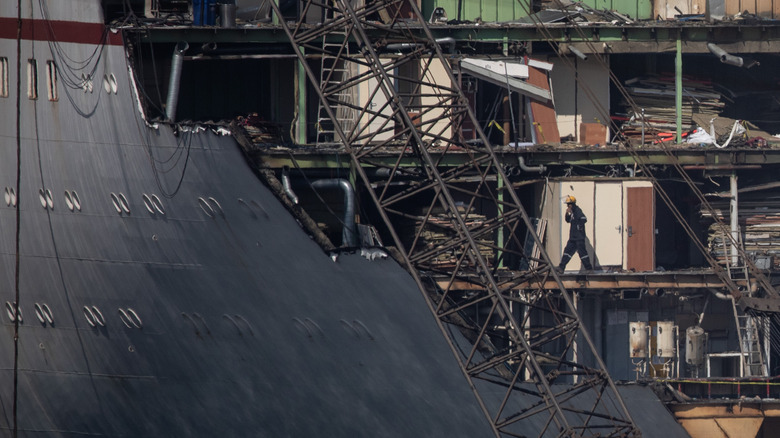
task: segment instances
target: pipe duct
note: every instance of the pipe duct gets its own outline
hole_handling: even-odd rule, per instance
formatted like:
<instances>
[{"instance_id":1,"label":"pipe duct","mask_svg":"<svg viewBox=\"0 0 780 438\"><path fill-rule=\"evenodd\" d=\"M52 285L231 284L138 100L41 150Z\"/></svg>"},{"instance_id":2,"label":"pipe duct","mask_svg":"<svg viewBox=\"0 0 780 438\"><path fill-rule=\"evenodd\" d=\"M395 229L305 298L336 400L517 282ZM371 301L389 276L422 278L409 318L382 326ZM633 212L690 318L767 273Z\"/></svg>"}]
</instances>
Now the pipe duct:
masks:
<instances>
[{"instance_id":1,"label":"pipe duct","mask_svg":"<svg viewBox=\"0 0 780 438\"><path fill-rule=\"evenodd\" d=\"M519 166L523 171L527 172L531 172L542 173L546 170L546 166L542 165L534 166L530 166L526 165L525 161L523 156L518 155L518 162Z\"/></svg>"},{"instance_id":2,"label":"pipe duct","mask_svg":"<svg viewBox=\"0 0 780 438\"><path fill-rule=\"evenodd\" d=\"M289 169L285 166L282 171L282 183L284 190L286 194L293 203L297 205L299 202L297 195L293 191L291 187L290 179L289 174Z\"/></svg>"},{"instance_id":3,"label":"pipe duct","mask_svg":"<svg viewBox=\"0 0 780 438\"><path fill-rule=\"evenodd\" d=\"M340 188L344 193L344 212L342 236L342 247L357 247L355 219L355 198L354 191L351 184L347 180L338 178L332 179L324 179L315 181L311 184L313 188L332 189L336 189Z\"/></svg>"},{"instance_id":4,"label":"pipe duct","mask_svg":"<svg viewBox=\"0 0 780 438\"><path fill-rule=\"evenodd\" d=\"M718 46L712 43L707 43L707 47L711 53L718 57L722 63L733 65L739 67L743 67L743 58L729 54L724 50Z\"/></svg>"},{"instance_id":5,"label":"pipe duct","mask_svg":"<svg viewBox=\"0 0 780 438\"><path fill-rule=\"evenodd\" d=\"M587 55L584 54L584 53L572 46L569 46L568 48L570 52L579 58L583 60L587 60Z\"/></svg>"},{"instance_id":6,"label":"pipe duct","mask_svg":"<svg viewBox=\"0 0 780 438\"><path fill-rule=\"evenodd\" d=\"M189 47L188 42L178 42L173 53L166 106L166 118L171 122L175 121L177 105L178 101L180 84L181 72L185 53Z\"/></svg>"}]
</instances>

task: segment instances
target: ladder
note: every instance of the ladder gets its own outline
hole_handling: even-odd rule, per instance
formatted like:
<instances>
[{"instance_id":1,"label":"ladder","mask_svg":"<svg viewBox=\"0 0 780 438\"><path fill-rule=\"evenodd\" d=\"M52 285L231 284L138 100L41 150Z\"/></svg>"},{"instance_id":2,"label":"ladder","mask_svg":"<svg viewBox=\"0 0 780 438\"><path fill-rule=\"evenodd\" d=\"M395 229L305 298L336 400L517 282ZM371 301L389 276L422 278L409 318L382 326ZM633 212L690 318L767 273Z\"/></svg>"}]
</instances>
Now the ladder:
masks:
<instances>
[{"instance_id":1,"label":"ladder","mask_svg":"<svg viewBox=\"0 0 780 438\"><path fill-rule=\"evenodd\" d=\"M342 28L331 33L339 38L329 38L329 34L323 34L322 39L322 52L320 66L320 82L326 103L321 98L318 102L318 107L316 131L316 145L333 144L339 141L335 129L335 123L339 124L343 132L350 132L355 124L355 117L353 88L345 85L350 77L350 65L344 59L349 57L348 29ZM335 111L336 120L330 118L325 108L329 104ZM331 9L326 12L329 16L334 13Z\"/></svg>"},{"instance_id":2,"label":"ladder","mask_svg":"<svg viewBox=\"0 0 780 438\"><path fill-rule=\"evenodd\" d=\"M744 261L745 254L744 249L741 230L738 228L735 242L737 246L738 256L729 253L732 248L729 244L730 239L726 234L728 230L722 230L723 236L723 246L725 263L728 276L735 284L744 284L744 289L748 294L751 289L751 281L748 267ZM732 264L735 256L737 262L733 267Z\"/></svg>"},{"instance_id":3,"label":"ladder","mask_svg":"<svg viewBox=\"0 0 780 438\"><path fill-rule=\"evenodd\" d=\"M765 367L756 317L744 312L732 296L732 304L741 356L741 368L742 377L767 376ZM744 294L751 295L751 281L748 268L744 262L744 249L740 231L738 229L736 243L741 251L737 251L742 255L736 258L737 263L733 265L733 255L729 254L728 238L724 235L724 250L727 275L736 285L744 285Z\"/></svg>"},{"instance_id":4,"label":"ladder","mask_svg":"<svg viewBox=\"0 0 780 438\"><path fill-rule=\"evenodd\" d=\"M754 377L767 375L759 335L758 324L755 317L743 312L732 297L732 303L741 355L742 377Z\"/></svg>"}]
</instances>

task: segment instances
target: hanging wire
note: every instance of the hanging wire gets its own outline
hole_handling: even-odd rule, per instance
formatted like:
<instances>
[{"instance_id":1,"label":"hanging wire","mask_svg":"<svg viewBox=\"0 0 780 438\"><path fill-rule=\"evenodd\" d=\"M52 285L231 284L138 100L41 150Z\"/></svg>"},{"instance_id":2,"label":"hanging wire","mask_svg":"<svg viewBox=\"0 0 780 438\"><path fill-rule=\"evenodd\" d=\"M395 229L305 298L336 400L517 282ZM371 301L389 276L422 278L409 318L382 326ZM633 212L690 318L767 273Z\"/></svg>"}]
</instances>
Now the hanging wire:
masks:
<instances>
[{"instance_id":1,"label":"hanging wire","mask_svg":"<svg viewBox=\"0 0 780 438\"><path fill-rule=\"evenodd\" d=\"M152 147L152 142L147 139L144 143L157 187L165 198L170 199L176 195L182 186L189 162L192 139L196 126L190 129L178 134L176 148L173 154L167 159L163 161L157 161L154 157ZM160 176L166 174L176 168L182 156L184 156L184 164L174 190L170 193L164 186ZM178 154L176 161L165 169L159 169L156 163L166 163ZM178 127L173 128L178 130Z\"/></svg>"},{"instance_id":2,"label":"hanging wire","mask_svg":"<svg viewBox=\"0 0 780 438\"><path fill-rule=\"evenodd\" d=\"M15 262L14 281L15 305L14 310L15 314L14 323L14 359L13 382L13 438L18 437L18 379L19 357L19 325L20 281L20 254L21 198L20 194L21 180L21 51L22 29L22 0L17 0L17 30L16 53L17 60L16 67L16 189L17 199L15 215L16 221L15 244Z\"/></svg>"},{"instance_id":3,"label":"hanging wire","mask_svg":"<svg viewBox=\"0 0 780 438\"><path fill-rule=\"evenodd\" d=\"M109 28L104 26L102 34L92 53L82 60L77 60L68 55L66 51L62 49L54 29L51 23L47 2L43 0L38 0L39 7L45 24L51 37L46 39L49 46L61 73L60 77L63 83L70 88L75 89L83 89L86 85L86 83L94 78L108 39Z\"/></svg>"}]
</instances>

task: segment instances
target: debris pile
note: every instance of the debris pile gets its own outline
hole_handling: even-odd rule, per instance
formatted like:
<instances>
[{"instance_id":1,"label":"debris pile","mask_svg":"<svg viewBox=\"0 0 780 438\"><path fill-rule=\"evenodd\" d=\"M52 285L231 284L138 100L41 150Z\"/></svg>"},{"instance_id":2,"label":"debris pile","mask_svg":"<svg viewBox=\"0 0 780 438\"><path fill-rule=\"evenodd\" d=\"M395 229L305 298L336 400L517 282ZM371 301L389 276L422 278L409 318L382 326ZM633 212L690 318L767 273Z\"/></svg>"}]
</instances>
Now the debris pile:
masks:
<instances>
[{"instance_id":1,"label":"debris pile","mask_svg":"<svg viewBox=\"0 0 780 438\"><path fill-rule=\"evenodd\" d=\"M283 143L283 138L281 129L278 124L266 121L256 113L251 113L246 117L238 116L237 123L244 128L244 129L254 145L265 144L279 145Z\"/></svg>"},{"instance_id":2,"label":"debris pile","mask_svg":"<svg viewBox=\"0 0 780 438\"><path fill-rule=\"evenodd\" d=\"M623 98L621 104L624 108L623 113L615 117L616 121L622 122L621 132L627 139L640 141L642 134L642 127L644 119L644 137L646 142L660 139L667 140L668 133L676 132L676 104L675 79L673 75L655 75L632 78L624 82L627 93L637 107L633 108L627 99ZM694 115L717 117L726 106L721 94L715 90L711 82L689 78L684 78L683 83L682 110L682 129L687 132L695 128Z\"/></svg>"},{"instance_id":3,"label":"debris pile","mask_svg":"<svg viewBox=\"0 0 780 438\"><path fill-rule=\"evenodd\" d=\"M753 195L753 196L740 195L739 208L739 221L742 241L747 255L759 268L768 269L780 269L780 196ZM725 224L721 227L717 222L713 222L708 229L708 247L711 254L722 264L726 264L726 257L730 256L731 241L728 236L730 233L729 224L729 199L719 199L711 202L715 215ZM701 208L701 214L703 218L713 218L706 208Z\"/></svg>"},{"instance_id":4,"label":"debris pile","mask_svg":"<svg viewBox=\"0 0 780 438\"><path fill-rule=\"evenodd\" d=\"M434 269L454 269L458 262L463 257L463 247L452 225L450 220L446 214L437 214L430 217L423 228L421 221L416 225L415 230L421 236L416 246L418 255L424 251L438 251L429 268ZM480 234L478 228L486 222L486 216L469 212L465 214L465 208L459 213L463 215L466 225L472 232L480 252L486 260L488 264L492 266L494 259L494 251L492 247L494 245L492 232ZM471 261L467 258L461 261L461 267L473 267Z\"/></svg>"}]
</instances>

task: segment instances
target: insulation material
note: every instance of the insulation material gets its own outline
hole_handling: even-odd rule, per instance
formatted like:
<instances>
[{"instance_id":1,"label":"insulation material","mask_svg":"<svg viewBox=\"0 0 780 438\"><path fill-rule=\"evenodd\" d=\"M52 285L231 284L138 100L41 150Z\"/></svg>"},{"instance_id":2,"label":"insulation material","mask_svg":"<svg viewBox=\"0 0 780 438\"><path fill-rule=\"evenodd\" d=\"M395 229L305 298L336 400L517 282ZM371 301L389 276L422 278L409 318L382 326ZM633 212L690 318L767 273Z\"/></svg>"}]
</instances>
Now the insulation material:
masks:
<instances>
[{"instance_id":1,"label":"insulation material","mask_svg":"<svg viewBox=\"0 0 780 438\"><path fill-rule=\"evenodd\" d=\"M536 144L543 144L560 143L560 137L554 105L531 101L529 104L532 116L533 130ZM546 90L551 90L547 73L539 68L529 65L529 83Z\"/></svg>"}]
</instances>

